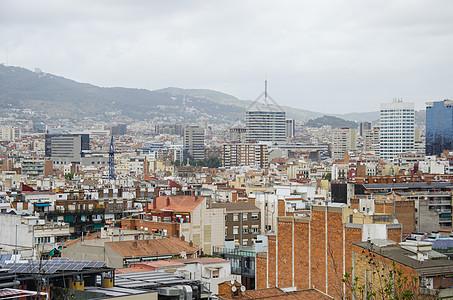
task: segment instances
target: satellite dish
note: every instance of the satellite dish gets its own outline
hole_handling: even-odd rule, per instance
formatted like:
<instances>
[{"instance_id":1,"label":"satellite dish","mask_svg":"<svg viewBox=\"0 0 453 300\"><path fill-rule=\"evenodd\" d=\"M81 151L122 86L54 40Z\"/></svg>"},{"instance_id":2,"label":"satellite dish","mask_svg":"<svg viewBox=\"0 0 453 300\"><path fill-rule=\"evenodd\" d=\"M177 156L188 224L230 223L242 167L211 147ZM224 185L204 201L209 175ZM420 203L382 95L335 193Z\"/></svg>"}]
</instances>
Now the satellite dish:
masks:
<instances>
[{"instance_id":1,"label":"satellite dish","mask_svg":"<svg viewBox=\"0 0 453 300\"><path fill-rule=\"evenodd\" d=\"M373 214L372 210L371 212L370 210L369 215L372 216Z\"/></svg>"},{"instance_id":2,"label":"satellite dish","mask_svg":"<svg viewBox=\"0 0 453 300\"><path fill-rule=\"evenodd\" d=\"M233 286L235 282L235 281L233 278L230 282Z\"/></svg>"},{"instance_id":3,"label":"satellite dish","mask_svg":"<svg viewBox=\"0 0 453 300\"><path fill-rule=\"evenodd\" d=\"M365 211L363 213L365 217L367 214L367 212Z\"/></svg>"},{"instance_id":4,"label":"satellite dish","mask_svg":"<svg viewBox=\"0 0 453 300\"><path fill-rule=\"evenodd\" d=\"M245 286L241 286L241 289L240 287L241 292L245 292L246 291L246 287Z\"/></svg>"},{"instance_id":5,"label":"satellite dish","mask_svg":"<svg viewBox=\"0 0 453 300\"><path fill-rule=\"evenodd\" d=\"M232 292L236 292L237 290L236 286L233 285L231 288Z\"/></svg>"},{"instance_id":6,"label":"satellite dish","mask_svg":"<svg viewBox=\"0 0 453 300\"><path fill-rule=\"evenodd\" d=\"M65 222L62 222L61 225L64 226L65 226Z\"/></svg>"},{"instance_id":7,"label":"satellite dish","mask_svg":"<svg viewBox=\"0 0 453 300\"><path fill-rule=\"evenodd\" d=\"M353 210L354 213L358 213L358 210L356 209Z\"/></svg>"},{"instance_id":8,"label":"satellite dish","mask_svg":"<svg viewBox=\"0 0 453 300\"><path fill-rule=\"evenodd\" d=\"M394 219L393 223L394 221L394 224L398 224L399 223L397 219Z\"/></svg>"},{"instance_id":9,"label":"satellite dish","mask_svg":"<svg viewBox=\"0 0 453 300\"><path fill-rule=\"evenodd\" d=\"M58 226L61 226L63 224L61 222L57 222Z\"/></svg>"}]
</instances>

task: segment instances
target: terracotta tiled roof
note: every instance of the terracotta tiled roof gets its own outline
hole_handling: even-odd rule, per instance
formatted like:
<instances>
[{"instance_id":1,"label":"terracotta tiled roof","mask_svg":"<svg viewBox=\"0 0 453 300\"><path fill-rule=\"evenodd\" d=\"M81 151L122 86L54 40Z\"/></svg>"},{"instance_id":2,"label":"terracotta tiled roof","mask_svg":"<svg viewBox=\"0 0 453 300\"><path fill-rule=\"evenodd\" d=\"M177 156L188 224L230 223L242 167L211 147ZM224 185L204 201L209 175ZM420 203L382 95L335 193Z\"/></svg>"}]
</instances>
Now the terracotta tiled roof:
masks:
<instances>
[{"instance_id":1,"label":"terracotta tiled roof","mask_svg":"<svg viewBox=\"0 0 453 300\"><path fill-rule=\"evenodd\" d=\"M116 269L115 272L117 274L131 273L140 272L150 271L150 269L145 267L132 267L128 268L124 268Z\"/></svg>"},{"instance_id":2,"label":"terracotta tiled roof","mask_svg":"<svg viewBox=\"0 0 453 300\"><path fill-rule=\"evenodd\" d=\"M184 263L180 263L178 259L174 259L170 260L160 260L148 262L144 262L133 264L132 263L132 267L138 267L145 266L153 268L162 268L180 266L184 266Z\"/></svg>"},{"instance_id":3,"label":"terracotta tiled roof","mask_svg":"<svg viewBox=\"0 0 453 300\"><path fill-rule=\"evenodd\" d=\"M180 212L192 212L204 199L204 197L184 196L172 196L168 197L166 196L162 196L155 199L156 203L156 207L155 210L151 204L150 209L155 211L166 210L170 210ZM169 207L167 205L167 197L170 201Z\"/></svg>"},{"instance_id":4,"label":"terracotta tiled roof","mask_svg":"<svg viewBox=\"0 0 453 300\"><path fill-rule=\"evenodd\" d=\"M172 261L185 264L188 263L193 263L195 262L204 264L223 263L228 262L230 261L221 258L213 257L197 257L199 258L187 259L173 259Z\"/></svg>"},{"instance_id":5,"label":"terracotta tiled roof","mask_svg":"<svg viewBox=\"0 0 453 300\"><path fill-rule=\"evenodd\" d=\"M100 232L95 232L93 233L88 233L85 237L84 235L84 240L95 239L102 237ZM74 239L67 241L66 240L63 244L65 247L73 245L81 241L81 238L76 238L78 239ZM62 245L62 243L59 244Z\"/></svg>"},{"instance_id":6,"label":"terracotta tiled roof","mask_svg":"<svg viewBox=\"0 0 453 300\"><path fill-rule=\"evenodd\" d=\"M109 247L113 250L119 254L124 257L136 257L151 256L170 255L174 255L178 256L183 251L189 254L197 251L201 248L196 245L190 245L190 243L181 240L177 238L171 237L165 237L167 238L144 240L124 241L112 242L108 242L104 244Z\"/></svg>"}]
</instances>

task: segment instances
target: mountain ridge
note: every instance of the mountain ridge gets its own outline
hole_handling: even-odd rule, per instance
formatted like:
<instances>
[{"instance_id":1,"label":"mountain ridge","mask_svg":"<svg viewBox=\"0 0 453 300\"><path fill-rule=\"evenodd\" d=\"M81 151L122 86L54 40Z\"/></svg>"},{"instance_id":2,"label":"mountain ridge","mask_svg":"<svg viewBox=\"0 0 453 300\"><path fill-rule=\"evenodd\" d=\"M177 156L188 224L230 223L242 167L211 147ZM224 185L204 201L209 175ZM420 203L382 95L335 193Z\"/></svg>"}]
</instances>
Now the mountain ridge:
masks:
<instances>
[{"instance_id":1,"label":"mountain ridge","mask_svg":"<svg viewBox=\"0 0 453 300\"><path fill-rule=\"evenodd\" d=\"M0 104L46 111L53 116L68 117L101 116L109 112L117 112L134 119L149 119L154 118L167 120L171 122L189 122L201 117L209 118L214 123L229 123L233 121L231 116L245 116L245 109L254 102L250 100L241 100L234 96L218 91L207 89L186 89L171 87L155 90L120 87L101 87L88 83L82 83L60 76L39 71L32 71L25 68L7 66L0 64ZM304 121L327 115L354 120L372 121L378 118L378 112L339 114L326 114L287 106L283 106L289 118Z\"/></svg>"}]
</instances>

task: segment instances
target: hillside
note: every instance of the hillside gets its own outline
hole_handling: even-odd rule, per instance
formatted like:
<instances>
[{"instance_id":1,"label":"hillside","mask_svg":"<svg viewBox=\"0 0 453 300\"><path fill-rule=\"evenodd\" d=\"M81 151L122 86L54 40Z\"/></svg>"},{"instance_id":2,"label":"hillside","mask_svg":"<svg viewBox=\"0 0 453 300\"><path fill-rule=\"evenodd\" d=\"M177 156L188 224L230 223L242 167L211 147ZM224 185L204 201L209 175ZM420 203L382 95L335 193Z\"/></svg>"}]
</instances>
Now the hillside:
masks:
<instances>
[{"instance_id":1,"label":"hillside","mask_svg":"<svg viewBox=\"0 0 453 300\"><path fill-rule=\"evenodd\" d=\"M324 116L322 117L310 120L304 124L306 125L304 126L313 127L320 128L320 127L329 125L333 128L343 128L341 127L357 128L358 126L357 122L345 120L337 117L331 116Z\"/></svg>"},{"instance_id":2,"label":"hillside","mask_svg":"<svg viewBox=\"0 0 453 300\"><path fill-rule=\"evenodd\" d=\"M38 71L34 72L24 68L7 66L0 64L0 107L27 108L39 112L44 112L52 118L60 118L79 119L85 117L92 117L103 118L110 114L121 115L137 120L151 119L164 120L170 122L192 122L201 117L208 118L212 124L229 123L245 117L245 109L253 102L249 100L241 100L236 97L221 92L205 89L182 89L173 87L152 91L144 89L139 89L116 87L100 87L86 83L81 83L59 76ZM286 106L287 117L304 121L320 117L326 114ZM359 120L375 120L376 112L347 114L344 118Z\"/></svg>"}]
</instances>

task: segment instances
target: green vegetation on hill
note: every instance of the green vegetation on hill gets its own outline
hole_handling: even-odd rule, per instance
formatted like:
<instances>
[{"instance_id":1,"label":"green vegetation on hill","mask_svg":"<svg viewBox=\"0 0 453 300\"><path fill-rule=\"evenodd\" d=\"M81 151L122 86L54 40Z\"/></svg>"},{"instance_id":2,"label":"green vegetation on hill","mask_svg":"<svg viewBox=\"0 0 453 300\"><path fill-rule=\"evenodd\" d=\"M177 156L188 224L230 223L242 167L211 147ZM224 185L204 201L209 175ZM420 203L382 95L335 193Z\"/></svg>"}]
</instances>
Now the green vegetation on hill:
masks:
<instances>
[{"instance_id":1,"label":"green vegetation on hill","mask_svg":"<svg viewBox=\"0 0 453 300\"><path fill-rule=\"evenodd\" d=\"M319 128L323 126L329 125L333 128L343 128L341 127L357 128L358 126L357 122L345 120L337 117L331 116L326 116L328 115L314 119L310 120L305 123L305 126Z\"/></svg>"},{"instance_id":2,"label":"green vegetation on hill","mask_svg":"<svg viewBox=\"0 0 453 300\"><path fill-rule=\"evenodd\" d=\"M208 118L212 124L229 123L239 118L245 118L245 109L253 102L249 100L241 100L231 95L217 91L206 89L196 89L166 88L153 91L141 89L114 87L110 88L100 87L86 83L81 83L59 76L42 72L34 72L24 68L0 65L0 107L26 108L40 112L46 112L50 117L76 119L86 117L101 117L105 115L120 115L134 119L156 119L167 120L171 122L193 122L201 117ZM291 107L283 106L288 118L304 121L322 116L323 113L315 112ZM345 114L343 118L372 121L377 119L378 112L361 113ZM257 95L261 92L256 90Z\"/></svg>"}]
</instances>

